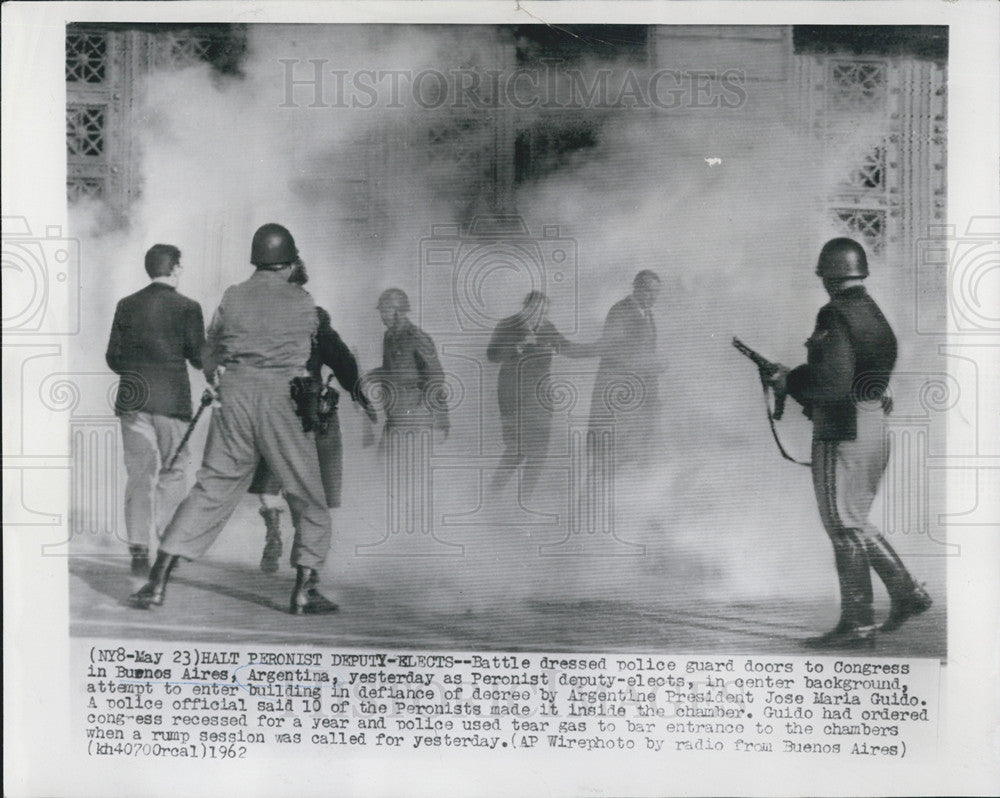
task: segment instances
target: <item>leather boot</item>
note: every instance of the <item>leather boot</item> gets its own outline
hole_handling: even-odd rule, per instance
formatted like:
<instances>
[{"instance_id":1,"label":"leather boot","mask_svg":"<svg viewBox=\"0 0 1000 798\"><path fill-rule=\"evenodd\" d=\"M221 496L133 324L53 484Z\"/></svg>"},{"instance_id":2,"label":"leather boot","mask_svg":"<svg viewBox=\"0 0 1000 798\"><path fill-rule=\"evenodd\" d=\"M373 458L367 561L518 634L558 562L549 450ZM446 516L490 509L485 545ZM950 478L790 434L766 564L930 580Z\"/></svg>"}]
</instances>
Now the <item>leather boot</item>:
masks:
<instances>
[{"instance_id":1,"label":"leather boot","mask_svg":"<svg viewBox=\"0 0 1000 798\"><path fill-rule=\"evenodd\" d=\"M885 585L891 600L890 614L880 628L881 631L890 632L896 630L909 618L924 612L934 603L924 588L915 583L900 559L889 543L882 538L867 541L869 558L873 568Z\"/></svg>"},{"instance_id":2,"label":"leather boot","mask_svg":"<svg viewBox=\"0 0 1000 798\"><path fill-rule=\"evenodd\" d=\"M134 577L144 578L148 576L150 571L149 552L147 546L137 545L130 545L129 549L131 556L131 575Z\"/></svg>"},{"instance_id":3,"label":"leather boot","mask_svg":"<svg viewBox=\"0 0 1000 798\"><path fill-rule=\"evenodd\" d=\"M831 630L821 635L803 640L803 646L816 649L837 648L851 648L874 647L876 628L874 624L873 597L869 565L864 540L856 530L844 530L843 538L834 544L837 569L841 592L841 616L837 625Z\"/></svg>"},{"instance_id":4,"label":"leather boot","mask_svg":"<svg viewBox=\"0 0 1000 798\"><path fill-rule=\"evenodd\" d=\"M178 555L167 554L161 550L158 554L150 572L148 582L138 591L129 596L128 603L132 608L148 610L152 606L161 606L164 600L166 586L171 572L179 559Z\"/></svg>"},{"instance_id":5,"label":"leather boot","mask_svg":"<svg viewBox=\"0 0 1000 798\"><path fill-rule=\"evenodd\" d=\"M281 508L261 507L259 511L264 520L266 528L266 538L259 569L265 573L273 573L278 570L282 549L280 522Z\"/></svg>"},{"instance_id":6,"label":"leather boot","mask_svg":"<svg viewBox=\"0 0 1000 798\"><path fill-rule=\"evenodd\" d=\"M290 611L293 615L316 614L329 614L338 611L338 606L326 598L317 590L318 580L318 574L316 570L299 564L296 568L296 580L290 603Z\"/></svg>"}]
</instances>

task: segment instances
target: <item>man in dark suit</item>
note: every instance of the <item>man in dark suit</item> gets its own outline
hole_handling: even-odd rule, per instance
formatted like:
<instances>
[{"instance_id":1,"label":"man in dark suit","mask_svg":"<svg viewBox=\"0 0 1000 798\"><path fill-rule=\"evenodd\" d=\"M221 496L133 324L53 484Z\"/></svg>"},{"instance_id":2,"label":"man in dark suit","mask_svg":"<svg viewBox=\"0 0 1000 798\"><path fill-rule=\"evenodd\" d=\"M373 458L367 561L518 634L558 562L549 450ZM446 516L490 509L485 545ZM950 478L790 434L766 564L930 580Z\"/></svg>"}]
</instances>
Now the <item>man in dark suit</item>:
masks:
<instances>
[{"instance_id":1,"label":"man in dark suit","mask_svg":"<svg viewBox=\"0 0 1000 798\"><path fill-rule=\"evenodd\" d=\"M888 452L884 442L884 416L892 409L887 387L896 360L897 341L890 325L862 283L869 273L864 248L851 238L836 238L826 243L819 256L817 270L831 301L820 310L812 336L807 342L808 362L791 371L781 365L769 379L777 394L793 396L813 422L812 468L814 487L822 522L832 542L841 595L840 621L830 632L803 641L806 646L819 649L867 647L873 645L875 632L871 570L882 580L892 600L889 616L880 629L889 632L931 607L931 596L915 582L892 547L868 517L887 463Z\"/></svg>"},{"instance_id":2,"label":"man in dark suit","mask_svg":"<svg viewBox=\"0 0 1000 798\"><path fill-rule=\"evenodd\" d=\"M500 490L523 463L523 480L520 486L519 497L529 497L535 489L548 453L553 413L551 403L545 400L545 383L550 374L553 355L557 354L573 358L591 357L597 354L596 347L572 343L561 334L547 317L549 301L544 293L533 289L526 297L520 312L501 321L495 329L487 349L487 360L500 364L497 391L505 452L492 481L492 490Z\"/></svg>"},{"instance_id":3,"label":"man in dark suit","mask_svg":"<svg viewBox=\"0 0 1000 798\"><path fill-rule=\"evenodd\" d=\"M613 424L615 437L615 461L617 465L631 463L642 466L648 464L656 445L660 405L658 385L662 365L657 357L657 331L651 312L660 292L660 278L654 271L642 270L634 277L632 294L613 305L608 313L603 330L601 348L602 354L592 395L590 415L591 429L595 431Z\"/></svg>"},{"instance_id":4,"label":"man in dark suit","mask_svg":"<svg viewBox=\"0 0 1000 798\"><path fill-rule=\"evenodd\" d=\"M201 305L176 291L182 269L178 247L156 243L145 255L145 269L152 281L147 287L121 300L117 305L106 355L107 365L121 377L114 406L121 423L126 472L125 519L134 575L143 576L148 572L151 531L158 537L185 494L187 457L181 456L172 467L168 467L193 414L187 364L201 368L201 350L205 339Z\"/></svg>"}]
</instances>

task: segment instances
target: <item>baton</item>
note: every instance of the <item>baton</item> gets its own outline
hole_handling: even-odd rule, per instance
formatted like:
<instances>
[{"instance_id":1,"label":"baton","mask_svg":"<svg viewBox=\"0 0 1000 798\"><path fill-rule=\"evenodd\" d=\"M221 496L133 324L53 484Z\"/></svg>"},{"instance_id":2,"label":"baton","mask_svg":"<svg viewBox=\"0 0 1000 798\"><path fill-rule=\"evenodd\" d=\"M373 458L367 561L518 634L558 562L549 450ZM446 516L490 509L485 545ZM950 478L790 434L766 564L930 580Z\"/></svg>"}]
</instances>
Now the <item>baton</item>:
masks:
<instances>
[{"instance_id":1,"label":"baton","mask_svg":"<svg viewBox=\"0 0 1000 798\"><path fill-rule=\"evenodd\" d=\"M212 404L214 397L211 391L206 388L202 395L200 405L198 410L189 424L185 433L176 451L168 464L167 470L172 470L181 452L188 441L199 419L203 413L206 407Z\"/></svg>"}]
</instances>

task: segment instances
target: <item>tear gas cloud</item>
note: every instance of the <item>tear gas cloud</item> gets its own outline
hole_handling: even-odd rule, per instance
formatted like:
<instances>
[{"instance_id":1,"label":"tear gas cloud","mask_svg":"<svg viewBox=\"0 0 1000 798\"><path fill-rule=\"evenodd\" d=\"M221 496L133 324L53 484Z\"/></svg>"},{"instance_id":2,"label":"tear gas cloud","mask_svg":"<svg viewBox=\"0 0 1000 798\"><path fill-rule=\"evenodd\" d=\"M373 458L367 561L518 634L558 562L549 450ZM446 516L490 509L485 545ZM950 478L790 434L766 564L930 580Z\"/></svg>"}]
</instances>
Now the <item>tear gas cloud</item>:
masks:
<instances>
[{"instance_id":1,"label":"tear gas cloud","mask_svg":"<svg viewBox=\"0 0 1000 798\"><path fill-rule=\"evenodd\" d=\"M656 312L660 346L668 366L661 385L664 445L661 465L644 475L619 475L615 532L622 541L646 547L643 556L622 544L619 556L544 557L537 548L565 537L513 503L486 499L473 527L438 528L439 538L465 546L463 556L434 560L355 557L355 547L384 535L384 481L373 452L359 448L361 418L348 407L341 411L346 457L344 506L334 512L335 541L327 569L332 581L394 584L425 602L464 606L530 597L668 602L679 595L724 600L800 592L803 582L834 592L830 549L815 511L809 471L780 461L769 437L756 370L729 346L734 333L773 358L795 366L825 295L812 270L821 243L832 234L822 201L881 133L859 120L835 142L823 143L792 125L793 111L779 93L758 100L768 113L716 112L675 114L633 110L605 113L593 146L578 149L547 175L519 184L513 202L534 235L549 224L577 243L577 303L553 303L551 317L578 342L596 340L609 306L629 293L633 274L654 268L664 281ZM281 59L335 59L338 70L423 69L451 62L454 37L418 27L249 26L249 49L239 77L215 74L205 65L150 75L133 132L143 179L128 231L107 231L92 208L74 211L74 232L83 239L86 314L76 356L86 369L103 369L102 356L116 300L146 284L141 255L153 242L172 242L184 252L181 291L202 303L208 321L226 286L249 277L249 240L256 226L274 220L290 227L311 273L309 288L366 370L381 360L382 327L373 306L379 291L392 284L403 287L424 311L419 323L454 313L448 291L421 296L420 243L434 224L461 222L460 211L482 202L482 179L451 160L431 160L404 144L411 126L427 126L429 109L309 107L309 89L289 108ZM488 365L464 386L452 438L439 452L460 463L463 453L500 454L495 367ZM355 181L370 178L363 144L389 137L390 186L382 186L388 223L379 239L357 235ZM480 498L472 469L435 476L435 499L450 513L472 513ZM556 468L529 504L534 511L565 514L566 479ZM519 282L499 280L483 289L498 318L517 311L523 292ZM596 361L555 361L555 369L577 372L579 402L572 412L585 417ZM808 458L810 428L791 405L783 432L798 456ZM893 322L907 318L904 296L879 289L891 282L875 273L872 289ZM523 111L520 122L545 123L544 109ZM244 552L227 531L216 546ZM566 439L553 435L553 457Z\"/></svg>"}]
</instances>

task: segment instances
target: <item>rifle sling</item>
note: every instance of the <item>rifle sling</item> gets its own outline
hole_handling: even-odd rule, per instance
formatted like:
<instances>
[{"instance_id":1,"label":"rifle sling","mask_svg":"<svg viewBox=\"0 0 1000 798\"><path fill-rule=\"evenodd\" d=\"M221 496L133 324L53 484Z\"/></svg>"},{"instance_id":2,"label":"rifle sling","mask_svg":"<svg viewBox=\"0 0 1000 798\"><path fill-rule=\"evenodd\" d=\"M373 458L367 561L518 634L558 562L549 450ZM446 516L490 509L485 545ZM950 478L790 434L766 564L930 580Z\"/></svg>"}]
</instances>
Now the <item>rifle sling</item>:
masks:
<instances>
[{"instance_id":1,"label":"rifle sling","mask_svg":"<svg viewBox=\"0 0 1000 798\"><path fill-rule=\"evenodd\" d=\"M783 458L793 463L811 468L812 463L800 461L791 456L784 447L781 441L777 431L773 414L768 397L768 385L763 385L763 392L765 403L765 408L773 438Z\"/></svg>"}]
</instances>

